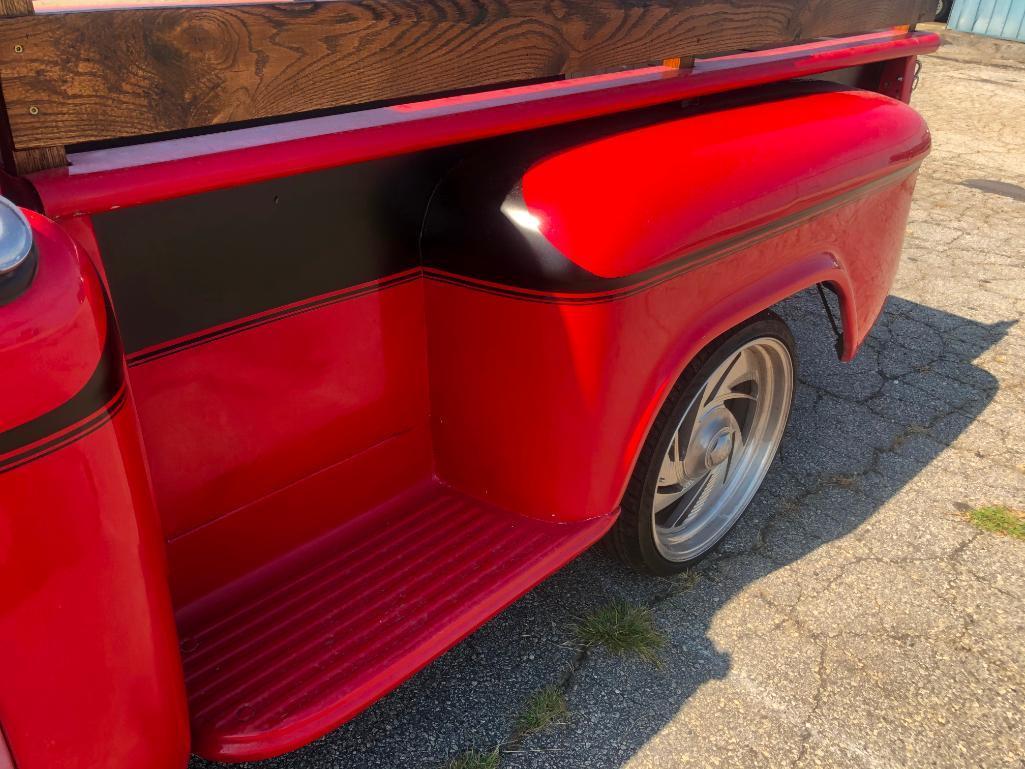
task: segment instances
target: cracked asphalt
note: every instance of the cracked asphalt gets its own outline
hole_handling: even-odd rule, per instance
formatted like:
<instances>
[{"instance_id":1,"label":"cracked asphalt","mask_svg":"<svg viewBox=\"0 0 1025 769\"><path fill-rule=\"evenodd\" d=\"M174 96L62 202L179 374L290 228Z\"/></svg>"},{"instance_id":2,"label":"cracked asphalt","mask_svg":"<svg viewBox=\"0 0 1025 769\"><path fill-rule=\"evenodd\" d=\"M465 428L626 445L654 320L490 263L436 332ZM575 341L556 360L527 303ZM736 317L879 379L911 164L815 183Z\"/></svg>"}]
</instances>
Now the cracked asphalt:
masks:
<instances>
[{"instance_id":1,"label":"cracked asphalt","mask_svg":"<svg viewBox=\"0 0 1025 769\"><path fill-rule=\"evenodd\" d=\"M697 584L635 576L597 549L588 552L355 721L305 749L259 766L263 769L321 769L349 767L439 767L465 750L508 743L517 714L533 692L554 682L564 688L570 713L569 721L505 750L500 765L520 769L587 767L1025 767L1025 542L977 530L965 519L965 510L995 503L1025 509L1025 271L1025 45L982 54L962 40L925 59L913 103L931 123L935 149L923 167L908 228L903 263L884 315L854 364L838 364L817 295L801 295L782 308L798 339L801 373L794 414L780 456L758 497L725 546L700 566ZM573 620L617 598L649 606L667 639L662 667L573 646ZM191 769L215 766L196 759Z\"/></svg>"}]
</instances>

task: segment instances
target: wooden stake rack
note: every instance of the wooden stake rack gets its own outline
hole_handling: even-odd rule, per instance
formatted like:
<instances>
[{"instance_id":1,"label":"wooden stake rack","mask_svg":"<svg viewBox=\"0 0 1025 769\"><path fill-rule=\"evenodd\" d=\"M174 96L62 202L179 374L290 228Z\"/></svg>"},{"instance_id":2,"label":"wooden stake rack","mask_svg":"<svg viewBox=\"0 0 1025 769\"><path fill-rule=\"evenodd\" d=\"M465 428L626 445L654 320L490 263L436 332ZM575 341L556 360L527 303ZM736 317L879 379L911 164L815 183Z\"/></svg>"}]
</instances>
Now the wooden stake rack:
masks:
<instances>
[{"instance_id":1,"label":"wooden stake rack","mask_svg":"<svg viewBox=\"0 0 1025 769\"><path fill-rule=\"evenodd\" d=\"M23 173L64 164L67 145L115 140L397 100L409 101L445 92L636 67L665 60L693 61L694 56L777 47L824 37L849 35L931 20L936 0L321 0L310 2L194 4L166 0L148 8L118 6L74 12L50 12L57 0L0 0L0 75L5 117L3 144L5 167Z\"/></svg>"}]
</instances>

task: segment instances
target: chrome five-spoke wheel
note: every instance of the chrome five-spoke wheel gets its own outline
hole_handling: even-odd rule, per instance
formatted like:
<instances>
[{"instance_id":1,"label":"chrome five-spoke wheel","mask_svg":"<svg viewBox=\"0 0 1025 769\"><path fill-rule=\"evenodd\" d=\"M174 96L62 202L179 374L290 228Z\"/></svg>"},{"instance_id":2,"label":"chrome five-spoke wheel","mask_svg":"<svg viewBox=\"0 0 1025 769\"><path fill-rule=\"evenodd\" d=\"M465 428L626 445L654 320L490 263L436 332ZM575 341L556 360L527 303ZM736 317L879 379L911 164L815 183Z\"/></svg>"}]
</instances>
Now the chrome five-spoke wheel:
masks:
<instances>
[{"instance_id":1,"label":"chrome five-spoke wheel","mask_svg":"<svg viewBox=\"0 0 1025 769\"><path fill-rule=\"evenodd\" d=\"M775 455L788 420L795 380L793 340L784 322L768 312L723 337L696 358L670 396L654 426L624 500L622 517L610 537L613 550L633 565L661 573L676 572L707 554L733 527L757 491Z\"/></svg>"}]
</instances>

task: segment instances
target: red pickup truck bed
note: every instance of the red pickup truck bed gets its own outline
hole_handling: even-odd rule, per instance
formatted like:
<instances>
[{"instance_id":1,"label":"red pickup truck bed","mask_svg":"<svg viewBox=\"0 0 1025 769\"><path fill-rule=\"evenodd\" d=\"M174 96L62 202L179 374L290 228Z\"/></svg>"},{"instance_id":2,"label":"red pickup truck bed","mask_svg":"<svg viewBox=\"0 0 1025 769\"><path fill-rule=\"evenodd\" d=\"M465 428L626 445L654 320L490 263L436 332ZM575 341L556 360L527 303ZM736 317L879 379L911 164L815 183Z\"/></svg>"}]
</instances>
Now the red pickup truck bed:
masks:
<instances>
[{"instance_id":1,"label":"red pickup truck bed","mask_svg":"<svg viewBox=\"0 0 1025 769\"><path fill-rule=\"evenodd\" d=\"M840 296L843 358L852 357L881 309L896 265L918 165L930 148L927 127L908 105L916 55L937 48L934 35L891 31L697 60L690 70L661 66L171 137L65 146L67 164L0 180L22 207L35 246L18 268L0 272L0 368L20 374L0 380L0 577L9 588L0 602L0 726L17 767L182 767L189 750L231 761L265 758L305 744L357 714L609 531L630 562L638 477L653 473L657 495L685 494L665 481L686 459L660 443L668 409L685 425L681 388L746 328L777 328L765 310L799 290L824 285ZM746 411L715 408L708 425L725 427L698 446L712 471L741 441ZM758 395L743 381L728 397L756 401Z\"/></svg>"}]
</instances>

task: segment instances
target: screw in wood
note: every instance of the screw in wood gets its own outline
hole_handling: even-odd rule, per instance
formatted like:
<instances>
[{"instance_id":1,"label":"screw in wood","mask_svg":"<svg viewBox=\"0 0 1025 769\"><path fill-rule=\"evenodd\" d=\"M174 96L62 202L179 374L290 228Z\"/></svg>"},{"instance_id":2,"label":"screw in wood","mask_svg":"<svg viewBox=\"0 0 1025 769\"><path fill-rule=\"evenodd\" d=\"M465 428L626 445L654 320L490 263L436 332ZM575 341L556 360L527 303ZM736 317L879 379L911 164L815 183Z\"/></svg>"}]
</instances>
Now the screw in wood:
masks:
<instances>
[{"instance_id":1,"label":"screw in wood","mask_svg":"<svg viewBox=\"0 0 1025 769\"><path fill-rule=\"evenodd\" d=\"M20 54L24 52L24 47L20 44L16 44L14 47L14 51L16 54Z\"/></svg>"},{"instance_id":2,"label":"screw in wood","mask_svg":"<svg viewBox=\"0 0 1025 769\"><path fill-rule=\"evenodd\" d=\"M29 108L29 113L32 115L38 115L39 111L38 107L34 106L33 106Z\"/></svg>"}]
</instances>

